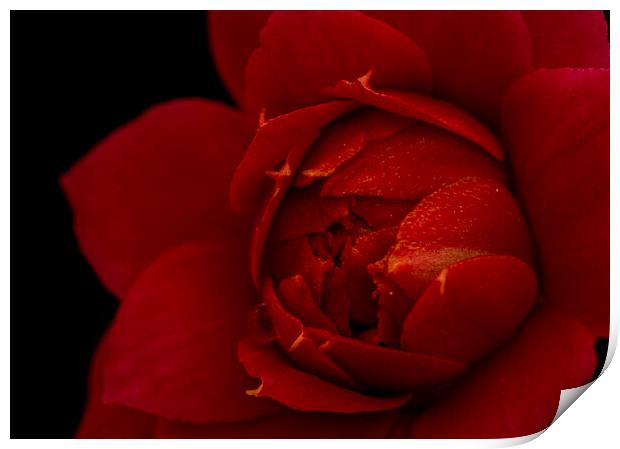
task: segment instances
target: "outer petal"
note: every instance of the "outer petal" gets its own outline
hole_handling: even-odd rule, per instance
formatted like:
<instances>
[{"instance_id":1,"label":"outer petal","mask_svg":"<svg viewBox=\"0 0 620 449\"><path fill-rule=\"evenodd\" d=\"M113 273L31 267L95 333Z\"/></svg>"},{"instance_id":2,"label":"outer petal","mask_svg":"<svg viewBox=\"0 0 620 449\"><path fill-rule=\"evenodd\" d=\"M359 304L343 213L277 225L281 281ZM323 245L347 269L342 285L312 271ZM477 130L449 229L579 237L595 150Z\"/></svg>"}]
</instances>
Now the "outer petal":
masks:
<instances>
[{"instance_id":1,"label":"outer petal","mask_svg":"<svg viewBox=\"0 0 620 449\"><path fill-rule=\"evenodd\" d=\"M270 11L211 11L208 15L208 31L213 56L216 67L221 77L232 95L238 103L243 104L245 93L245 70L247 62L254 50L259 47L259 33L267 21L271 13Z\"/></svg>"},{"instance_id":2,"label":"outer petal","mask_svg":"<svg viewBox=\"0 0 620 449\"><path fill-rule=\"evenodd\" d=\"M354 80L374 67L377 85L426 91L430 89L431 74L425 54L408 38L386 24L357 12L347 11L333 12L280 12L272 14L262 32L260 48L254 52L248 63L246 76L247 104L254 110L266 109L267 116L272 117L311 104L319 103L328 99L321 89L333 85L340 80Z\"/></svg>"},{"instance_id":3,"label":"outer petal","mask_svg":"<svg viewBox=\"0 0 620 449\"><path fill-rule=\"evenodd\" d=\"M250 339L242 340L239 346L239 357L249 374L260 378L262 382L260 387L250 393L260 397L264 396L272 398L287 405L291 409L303 411L318 411L342 413L354 413L380 411L394 409L404 405L410 398L409 394L382 396L365 395L339 386L297 369L287 361L274 345L258 343Z\"/></svg>"},{"instance_id":4,"label":"outer petal","mask_svg":"<svg viewBox=\"0 0 620 449\"><path fill-rule=\"evenodd\" d=\"M525 11L521 13L529 31L532 43L534 62L536 66L549 68L564 67L584 67L609 68L609 51L608 28L603 13L599 11Z\"/></svg>"},{"instance_id":5,"label":"outer petal","mask_svg":"<svg viewBox=\"0 0 620 449\"><path fill-rule=\"evenodd\" d=\"M154 107L104 140L62 177L61 182L74 211L75 231L82 250L106 286L119 297L124 296L135 277L165 250L181 243L202 238L235 239L245 226L231 211L227 201L227 191L233 171L249 141L254 128L241 114L217 103L195 99L174 101Z\"/></svg>"},{"instance_id":6,"label":"outer petal","mask_svg":"<svg viewBox=\"0 0 620 449\"><path fill-rule=\"evenodd\" d=\"M100 344L95 354L91 368L89 386L88 401L80 424L76 434L76 438L150 438L154 436L157 417L138 410L116 405L103 404L103 364L107 347L105 339Z\"/></svg>"},{"instance_id":7,"label":"outer petal","mask_svg":"<svg viewBox=\"0 0 620 449\"><path fill-rule=\"evenodd\" d=\"M542 293L545 300L587 324L596 335L605 336L609 330L609 206L609 71L602 69L559 69L538 71L520 80L509 92L504 103L503 127L509 144L517 181L537 241L543 274Z\"/></svg>"},{"instance_id":8,"label":"outer petal","mask_svg":"<svg viewBox=\"0 0 620 449\"><path fill-rule=\"evenodd\" d=\"M225 243L212 242L180 246L166 253L146 270L133 285L110 330L108 351L104 369L104 397L107 402L132 407L167 418L200 423L240 421L271 413L277 409L271 401L247 396L244 391L256 384L245 373L236 356L236 341L245 333L247 316L256 299L244 262L242 244L237 248Z\"/></svg>"},{"instance_id":9,"label":"outer petal","mask_svg":"<svg viewBox=\"0 0 620 449\"><path fill-rule=\"evenodd\" d=\"M549 425L556 413L561 389L571 388L583 385L591 379L596 363L593 338L580 324L548 308L543 307L533 313L527 323L511 342L478 368L440 402L421 414L414 424L413 435L420 438L495 438L524 436L540 431Z\"/></svg>"},{"instance_id":10,"label":"outer petal","mask_svg":"<svg viewBox=\"0 0 620 449\"><path fill-rule=\"evenodd\" d=\"M431 63L433 75L434 92L441 97L459 104L489 123L496 125L503 93L512 82L531 68L531 46L527 28L518 12L504 11L462 11L454 12L440 11L383 11L367 13L384 21L407 35L423 49Z\"/></svg>"},{"instance_id":11,"label":"outer petal","mask_svg":"<svg viewBox=\"0 0 620 449\"><path fill-rule=\"evenodd\" d=\"M287 410L278 414L243 423L210 425L199 425L159 419L156 430L156 436L162 438L386 438L391 436L399 418L398 412L394 411L370 413L347 414L303 412Z\"/></svg>"}]
</instances>

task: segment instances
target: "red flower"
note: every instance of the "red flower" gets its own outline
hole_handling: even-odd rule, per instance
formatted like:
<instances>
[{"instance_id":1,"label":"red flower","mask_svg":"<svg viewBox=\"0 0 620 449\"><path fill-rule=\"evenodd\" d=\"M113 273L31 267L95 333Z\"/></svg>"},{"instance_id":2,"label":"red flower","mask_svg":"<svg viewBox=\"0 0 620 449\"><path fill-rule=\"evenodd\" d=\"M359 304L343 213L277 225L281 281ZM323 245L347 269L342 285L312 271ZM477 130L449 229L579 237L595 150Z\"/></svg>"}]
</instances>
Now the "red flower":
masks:
<instances>
[{"instance_id":1,"label":"red flower","mask_svg":"<svg viewBox=\"0 0 620 449\"><path fill-rule=\"evenodd\" d=\"M81 247L102 281L123 303L94 360L90 399L78 436L87 437L506 437L530 434L547 427L555 415L561 390L585 384L592 378L596 363L594 340L609 333L609 49L605 20L599 12L298 12L210 14L209 24L216 63L240 110L202 99L179 100L156 106L103 141L61 179L75 213L75 228Z\"/></svg>"}]
</instances>

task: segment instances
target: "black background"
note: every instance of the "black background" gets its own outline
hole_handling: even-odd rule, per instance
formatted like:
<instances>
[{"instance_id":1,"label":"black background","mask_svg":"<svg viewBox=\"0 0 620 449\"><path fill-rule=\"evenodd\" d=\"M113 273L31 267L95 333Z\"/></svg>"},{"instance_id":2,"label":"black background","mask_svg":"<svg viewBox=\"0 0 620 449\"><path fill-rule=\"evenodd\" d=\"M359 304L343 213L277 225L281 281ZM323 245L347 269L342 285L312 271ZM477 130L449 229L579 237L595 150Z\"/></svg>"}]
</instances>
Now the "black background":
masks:
<instances>
[{"instance_id":1,"label":"black background","mask_svg":"<svg viewBox=\"0 0 620 449\"><path fill-rule=\"evenodd\" d=\"M11 437L71 437L78 423L84 402L89 361L96 343L115 312L115 300L101 285L80 253L73 235L70 210L58 183L58 177L104 136L151 105L164 100L185 96L201 96L231 102L213 67L209 53L204 12L51 12L45 13L11 12L11 279L12 283L11 318Z\"/></svg>"},{"instance_id":2,"label":"black background","mask_svg":"<svg viewBox=\"0 0 620 449\"><path fill-rule=\"evenodd\" d=\"M58 185L58 177L97 142L113 130L151 105L168 99L185 96L201 96L231 102L213 67L208 50L205 14L200 12L11 12L11 279L13 288L11 306L11 434L12 438L71 437L76 429L84 403L89 362L96 343L113 316L116 306L115 299L105 291L79 252L72 231L70 210Z\"/></svg>"}]
</instances>

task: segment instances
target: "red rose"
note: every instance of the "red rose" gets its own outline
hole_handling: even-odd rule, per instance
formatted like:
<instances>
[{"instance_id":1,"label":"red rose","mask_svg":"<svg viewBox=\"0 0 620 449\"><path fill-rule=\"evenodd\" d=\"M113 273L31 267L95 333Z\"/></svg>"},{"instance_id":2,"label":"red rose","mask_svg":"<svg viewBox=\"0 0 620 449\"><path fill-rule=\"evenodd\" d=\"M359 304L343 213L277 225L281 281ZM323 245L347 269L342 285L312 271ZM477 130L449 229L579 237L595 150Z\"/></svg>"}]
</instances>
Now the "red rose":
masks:
<instances>
[{"instance_id":1,"label":"red rose","mask_svg":"<svg viewBox=\"0 0 620 449\"><path fill-rule=\"evenodd\" d=\"M75 213L75 229L82 249L103 282L121 301L120 309L94 360L90 400L78 435L85 437L504 437L528 435L548 426L556 413L560 390L587 384L596 369L595 339L609 334L609 50L605 20L598 12L279 12L210 14L209 26L216 63L240 110L202 99L177 100L153 108L106 139L61 179Z\"/></svg>"}]
</instances>

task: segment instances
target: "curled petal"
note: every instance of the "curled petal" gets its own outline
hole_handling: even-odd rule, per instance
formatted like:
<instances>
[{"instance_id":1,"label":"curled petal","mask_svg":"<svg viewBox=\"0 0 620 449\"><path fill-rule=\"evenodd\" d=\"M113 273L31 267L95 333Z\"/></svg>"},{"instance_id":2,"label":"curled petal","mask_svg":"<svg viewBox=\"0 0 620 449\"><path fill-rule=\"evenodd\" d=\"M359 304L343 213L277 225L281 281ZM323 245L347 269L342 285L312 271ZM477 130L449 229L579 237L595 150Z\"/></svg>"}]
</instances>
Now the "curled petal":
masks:
<instances>
[{"instance_id":1,"label":"curled petal","mask_svg":"<svg viewBox=\"0 0 620 449\"><path fill-rule=\"evenodd\" d=\"M260 378L262 382L260 387L251 393L259 397L266 396L282 403L294 410L305 411L316 411L346 413L354 413L391 410L403 405L410 399L410 394L386 395L366 395L352 390L346 389L295 368L271 345L263 344L247 339L240 342L238 351L240 360L250 375Z\"/></svg>"},{"instance_id":2,"label":"curled petal","mask_svg":"<svg viewBox=\"0 0 620 449\"><path fill-rule=\"evenodd\" d=\"M300 187L308 184L319 178L331 176L336 170L340 166L366 147L370 142L383 139L400 131L413 123L412 119L373 108L366 108L351 113L337 121L324 130L322 134L303 161L298 174L294 182L295 186Z\"/></svg>"},{"instance_id":3,"label":"curled petal","mask_svg":"<svg viewBox=\"0 0 620 449\"><path fill-rule=\"evenodd\" d=\"M418 353L435 355L469 364L481 358L498 346L514 333L534 304L536 297L536 277L530 266L511 256L484 256L466 260L445 268L435 281L431 283L420 297L404 322L401 337L401 348Z\"/></svg>"},{"instance_id":4,"label":"curled petal","mask_svg":"<svg viewBox=\"0 0 620 449\"><path fill-rule=\"evenodd\" d=\"M238 212L250 212L255 210L260 200L264 195L269 179L266 175L267 172L276 170L296 147L305 144L309 147L322 128L334 120L357 107L356 103L344 101L336 101L300 109L267 121L257 130L253 140L235 171L230 188L230 200L234 210Z\"/></svg>"},{"instance_id":5,"label":"curled petal","mask_svg":"<svg viewBox=\"0 0 620 449\"><path fill-rule=\"evenodd\" d=\"M261 259L266 238L275 213L289 187L303 157L318 135L322 127L341 115L357 107L352 102L332 102L313 107L305 108L269 121L258 130L253 141L234 174L230 192L231 203L236 210L246 212L255 208L262 198L262 203L257 214L250 244L250 266L252 278L256 286L260 287L262 275Z\"/></svg>"},{"instance_id":6,"label":"curled petal","mask_svg":"<svg viewBox=\"0 0 620 449\"><path fill-rule=\"evenodd\" d=\"M450 103L414 92L371 88L369 83L372 73L370 72L355 81L341 81L332 88L326 90L337 98L356 100L364 104L371 105L383 110L429 123L452 132L478 145L492 156L503 161L504 153L502 147L492 132L468 113Z\"/></svg>"},{"instance_id":7,"label":"curled petal","mask_svg":"<svg viewBox=\"0 0 620 449\"><path fill-rule=\"evenodd\" d=\"M467 366L462 363L448 359L373 345L357 340L332 334L323 330L315 329L310 329L309 334L320 344L319 348L340 366L369 388L385 391L409 391L421 389L440 384L453 379L464 372Z\"/></svg>"}]
</instances>

